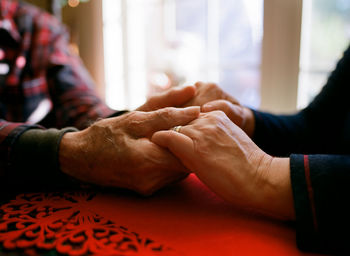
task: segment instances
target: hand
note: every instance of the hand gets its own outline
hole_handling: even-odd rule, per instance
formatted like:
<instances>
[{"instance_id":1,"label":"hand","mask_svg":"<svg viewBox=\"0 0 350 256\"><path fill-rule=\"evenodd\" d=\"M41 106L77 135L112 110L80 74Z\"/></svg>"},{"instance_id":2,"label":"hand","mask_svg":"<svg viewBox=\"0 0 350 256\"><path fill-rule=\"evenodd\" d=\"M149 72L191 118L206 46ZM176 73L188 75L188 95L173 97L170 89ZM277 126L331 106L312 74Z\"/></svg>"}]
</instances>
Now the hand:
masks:
<instances>
[{"instance_id":1,"label":"hand","mask_svg":"<svg viewBox=\"0 0 350 256\"><path fill-rule=\"evenodd\" d=\"M244 131L248 136L252 138L254 133L255 127L255 120L253 112L249 109L241 105L234 104L229 101L225 100L216 100L207 103L202 106L201 109L202 112L209 112L219 110L223 111L227 116L227 117Z\"/></svg>"},{"instance_id":2,"label":"hand","mask_svg":"<svg viewBox=\"0 0 350 256\"><path fill-rule=\"evenodd\" d=\"M224 112L232 121L247 133L249 137L252 137L254 132L255 126L255 121L254 116L251 110L243 106L234 98L222 90L219 86L214 83L209 83L197 82L195 85L196 89L196 93L194 97L185 104L185 106L201 106L201 112L208 112L216 110L220 110Z\"/></svg>"},{"instance_id":3,"label":"hand","mask_svg":"<svg viewBox=\"0 0 350 256\"><path fill-rule=\"evenodd\" d=\"M193 86L188 86L184 87L176 87L161 93L153 96L147 100L147 102L135 110L140 111L146 111L144 112L152 111L167 107L178 107L183 105L194 97L196 90L197 89Z\"/></svg>"},{"instance_id":4,"label":"hand","mask_svg":"<svg viewBox=\"0 0 350 256\"><path fill-rule=\"evenodd\" d=\"M210 83L198 82L195 85L196 90L194 98L193 98L186 103L185 106L201 106L209 102L216 100L226 100L232 103L233 104L240 105L238 101L234 98L222 90L219 86L214 83Z\"/></svg>"},{"instance_id":5,"label":"hand","mask_svg":"<svg viewBox=\"0 0 350 256\"><path fill-rule=\"evenodd\" d=\"M171 128L178 125L185 125L199 116L199 107L184 108L186 109L166 108L151 112L139 112L135 111L118 117L101 120L84 130L79 132L66 133L61 140L59 155L61 170L67 174L82 181L103 186L127 188L138 192L145 195L150 194L162 187L168 184L185 177L188 172L184 166L168 151L151 142L149 139L155 131Z\"/></svg>"},{"instance_id":6,"label":"hand","mask_svg":"<svg viewBox=\"0 0 350 256\"><path fill-rule=\"evenodd\" d=\"M157 132L153 135L151 140L158 145L168 148L173 154L177 156L186 167L193 172L213 191L228 201L240 206L252 209L282 218L294 219L294 212L289 169L289 159L275 158L271 157L254 144L252 140L221 111L215 111L205 114L201 114L199 118L193 121L189 124L181 128L180 132L168 131L161 131Z\"/></svg>"}]
</instances>

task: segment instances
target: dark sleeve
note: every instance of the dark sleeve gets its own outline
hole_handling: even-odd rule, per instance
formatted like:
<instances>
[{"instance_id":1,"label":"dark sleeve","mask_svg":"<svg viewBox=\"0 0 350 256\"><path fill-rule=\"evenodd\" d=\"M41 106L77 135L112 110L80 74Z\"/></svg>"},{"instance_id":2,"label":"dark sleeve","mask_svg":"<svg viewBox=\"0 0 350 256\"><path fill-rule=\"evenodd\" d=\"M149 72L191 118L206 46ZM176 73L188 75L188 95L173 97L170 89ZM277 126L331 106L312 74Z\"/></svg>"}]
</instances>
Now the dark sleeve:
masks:
<instances>
[{"instance_id":1,"label":"dark sleeve","mask_svg":"<svg viewBox=\"0 0 350 256\"><path fill-rule=\"evenodd\" d=\"M350 228L350 206L348 208L350 188L350 156L336 155L291 155L290 159L291 171L291 177L296 215L297 245L302 250L327 253L332 253L344 255L350 252L349 242L350 236L349 232Z\"/></svg>"},{"instance_id":2,"label":"dark sleeve","mask_svg":"<svg viewBox=\"0 0 350 256\"><path fill-rule=\"evenodd\" d=\"M350 91L350 49L346 49L343 57L338 63L336 68L331 74L325 86L308 107L293 115L274 115L257 111L254 111L256 123L255 132L253 139L260 147L268 153L277 156L290 156L291 178L296 216L297 236L298 247L303 250L341 254L348 254L350 250L348 246L350 225L350 211L348 205L350 190L350 103L349 99Z\"/></svg>"},{"instance_id":3,"label":"dark sleeve","mask_svg":"<svg viewBox=\"0 0 350 256\"><path fill-rule=\"evenodd\" d=\"M61 139L66 132L72 132L79 131L75 128L71 127L60 129L51 128L47 129L38 125L28 125L17 123L9 123L4 121L0 123L0 134L5 138L0 138L0 153L2 151L0 165L0 190L3 189L6 193L12 191L16 192L23 191L33 191L33 189L57 189L71 187L76 187L79 183L75 180L62 173L60 169L59 158L59 148ZM117 117L129 111L117 111L108 117ZM1 134L1 124L4 128Z\"/></svg>"},{"instance_id":4,"label":"dark sleeve","mask_svg":"<svg viewBox=\"0 0 350 256\"><path fill-rule=\"evenodd\" d=\"M32 191L38 189L57 189L69 186L75 184L74 180L61 172L59 164L59 147L61 139L66 132L73 132L78 130L74 128L67 128L59 130L51 128L46 130L33 127L31 127L19 135L17 139L13 142L11 153L7 165L7 170L2 178L1 182L2 188L9 192L12 191L18 192L23 191Z\"/></svg>"},{"instance_id":5,"label":"dark sleeve","mask_svg":"<svg viewBox=\"0 0 350 256\"><path fill-rule=\"evenodd\" d=\"M253 139L255 143L268 153L277 156L288 156L292 153L313 154L350 154L350 128L350 103L349 99L350 91L350 47L345 52L343 57L338 63L336 68L331 74L326 84L310 105L301 111L293 115L273 115L262 112L254 111L256 124Z\"/></svg>"}]
</instances>

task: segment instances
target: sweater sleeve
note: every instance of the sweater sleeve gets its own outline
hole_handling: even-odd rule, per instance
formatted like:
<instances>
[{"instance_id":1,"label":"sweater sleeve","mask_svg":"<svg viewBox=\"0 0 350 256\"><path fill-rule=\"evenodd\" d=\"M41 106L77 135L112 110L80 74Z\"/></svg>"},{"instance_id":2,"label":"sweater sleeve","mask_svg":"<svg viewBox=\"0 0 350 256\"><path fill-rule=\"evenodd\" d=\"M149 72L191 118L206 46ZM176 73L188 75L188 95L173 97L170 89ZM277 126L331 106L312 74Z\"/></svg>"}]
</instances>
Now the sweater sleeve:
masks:
<instances>
[{"instance_id":1,"label":"sweater sleeve","mask_svg":"<svg viewBox=\"0 0 350 256\"><path fill-rule=\"evenodd\" d=\"M350 227L350 209L347 204L349 196L350 171L350 156L338 155L302 155L294 154L290 156L291 176L296 216L297 244L300 249L310 251L328 253L349 253L348 241L350 237L349 233Z\"/></svg>"},{"instance_id":2,"label":"sweater sleeve","mask_svg":"<svg viewBox=\"0 0 350 256\"><path fill-rule=\"evenodd\" d=\"M331 74L326 84L309 106L297 113L292 115L273 115L262 112L254 111L256 124L253 139L255 143L268 153L277 156L288 156L292 153L309 154L350 154L350 120L350 103L349 99L350 91L350 46L345 52L343 57L338 63L336 68Z\"/></svg>"},{"instance_id":3,"label":"sweater sleeve","mask_svg":"<svg viewBox=\"0 0 350 256\"><path fill-rule=\"evenodd\" d=\"M13 144L11 154L8 160L8 167L1 181L1 187L8 192L15 190L16 192L36 189L57 188L64 187L70 184L73 180L61 172L60 169L58 157L59 147L61 139L66 132L73 132L78 130L74 128L56 129L38 129L33 127L20 134Z\"/></svg>"},{"instance_id":4,"label":"sweater sleeve","mask_svg":"<svg viewBox=\"0 0 350 256\"><path fill-rule=\"evenodd\" d=\"M347 204L350 193L350 103L349 99L350 91L350 48L348 48L332 73L323 89L315 98L309 106L294 115L274 115L253 110L256 123L253 139L264 151L272 155L290 157L290 170L296 217L297 241L298 246L301 250L341 254L348 254L350 250L348 246L350 223L350 211Z\"/></svg>"}]
</instances>

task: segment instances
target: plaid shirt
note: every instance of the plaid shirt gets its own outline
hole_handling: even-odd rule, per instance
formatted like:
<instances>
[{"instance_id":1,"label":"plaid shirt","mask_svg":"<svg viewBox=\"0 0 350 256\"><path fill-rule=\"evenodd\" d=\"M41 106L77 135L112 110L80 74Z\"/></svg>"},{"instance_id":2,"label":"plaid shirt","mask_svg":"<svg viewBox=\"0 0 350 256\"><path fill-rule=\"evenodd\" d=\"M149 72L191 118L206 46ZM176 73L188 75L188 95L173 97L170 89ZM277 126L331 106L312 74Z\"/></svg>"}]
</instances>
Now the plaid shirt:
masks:
<instances>
[{"instance_id":1,"label":"plaid shirt","mask_svg":"<svg viewBox=\"0 0 350 256\"><path fill-rule=\"evenodd\" d=\"M105 117L114 113L96 95L92 88L94 84L80 59L69 51L67 33L64 27L54 18L49 14L27 4L20 2L5 0L0 0L0 177L5 173L11 158L11 152L16 139L25 131L29 129L43 129L51 127L60 128L68 126L73 126L79 129L85 128L89 122L93 121L100 117ZM43 117L45 121L34 120Z\"/></svg>"}]
</instances>

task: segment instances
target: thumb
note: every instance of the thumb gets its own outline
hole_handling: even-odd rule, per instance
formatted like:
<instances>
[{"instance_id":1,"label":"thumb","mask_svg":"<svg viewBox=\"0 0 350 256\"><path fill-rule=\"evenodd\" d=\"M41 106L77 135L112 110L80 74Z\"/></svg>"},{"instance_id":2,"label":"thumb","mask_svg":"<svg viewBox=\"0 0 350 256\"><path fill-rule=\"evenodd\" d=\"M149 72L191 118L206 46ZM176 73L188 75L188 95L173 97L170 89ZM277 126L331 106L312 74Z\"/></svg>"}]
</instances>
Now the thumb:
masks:
<instances>
[{"instance_id":1,"label":"thumb","mask_svg":"<svg viewBox=\"0 0 350 256\"><path fill-rule=\"evenodd\" d=\"M197 89L193 86L188 86L184 87L178 87L174 88L152 97L143 105L136 110L141 111L151 111L167 107L174 107L183 105L185 103L194 97L196 90Z\"/></svg>"},{"instance_id":2,"label":"thumb","mask_svg":"<svg viewBox=\"0 0 350 256\"><path fill-rule=\"evenodd\" d=\"M159 146L166 148L174 154L182 163L186 168L192 171L194 168L193 164L195 161L194 145L192 139L184 134L180 133L170 130L166 131L160 131L153 134L151 141Z\"/></svg>"}]
</instances>

